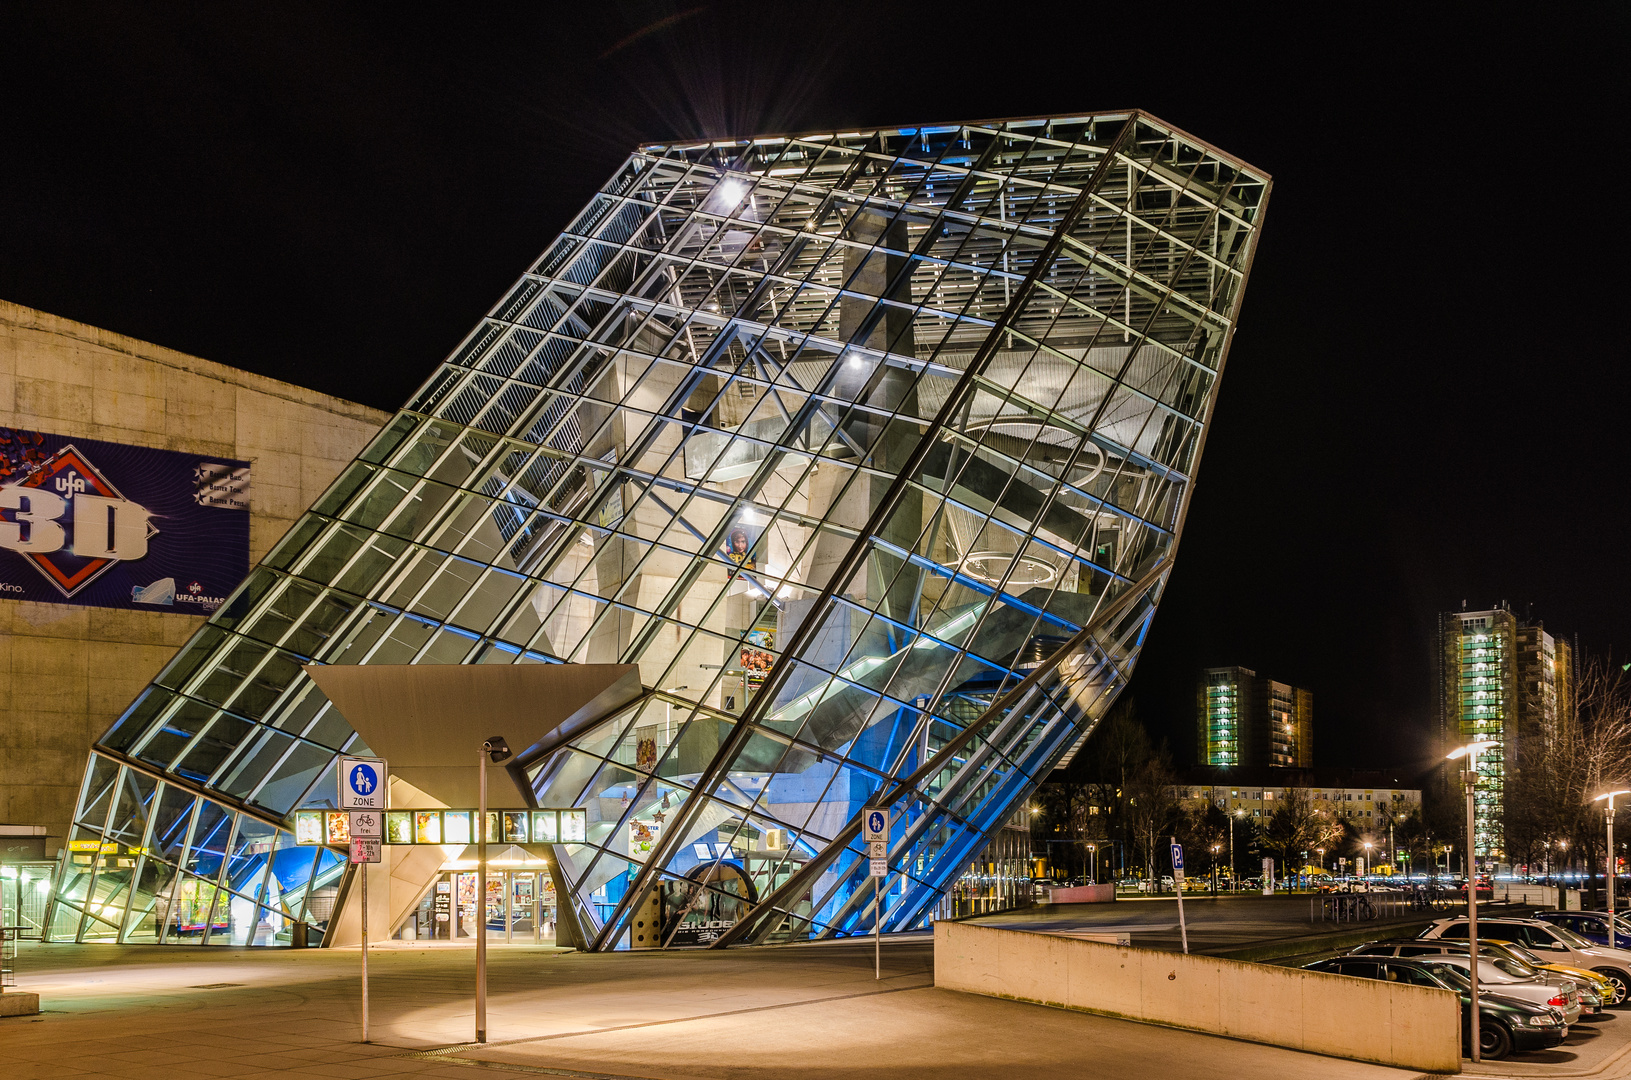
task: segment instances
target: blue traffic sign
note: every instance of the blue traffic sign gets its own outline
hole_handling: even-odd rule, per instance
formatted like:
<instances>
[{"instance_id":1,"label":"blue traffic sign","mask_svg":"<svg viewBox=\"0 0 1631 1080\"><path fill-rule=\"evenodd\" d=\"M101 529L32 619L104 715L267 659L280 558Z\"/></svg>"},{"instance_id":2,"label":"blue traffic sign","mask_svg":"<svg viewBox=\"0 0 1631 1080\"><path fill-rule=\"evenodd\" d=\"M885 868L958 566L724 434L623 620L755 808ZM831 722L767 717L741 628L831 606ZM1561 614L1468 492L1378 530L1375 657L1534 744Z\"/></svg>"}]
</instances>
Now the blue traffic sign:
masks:
<instances>
[{"instance_id":1,"label":"blue traffic sign","mask_svg":"<svg viewBox=\"0 0 1631 1080\"><path fill-rule=\"evenodd\" d=\"M338 764L338 786L339 808L349 810L384 810L387 806L387 794L389 775L388 763L381 759L341 758Z\"/></svg>"},{"instance_id":2,"label":"blue traffic sign","mask_svg":"<svg viewBox=\"0 0 1631 1080\"><path fill-rule=\"evenodd\" d=\"M1172 864L1174 870L1184 870L1184 858L1182 845L1174 842L1171 846Z\"/></svg>"},{"instance_id":3,"label":"blue traffic sign","mask_svg":"<svg viewBox=\"0 0 1631 1080\"><path fill-rule=\"evenodd\" d=\"M868 832L875 833L881 833L887 831L887 816L883 810L872 810L868 812L866 826Z\"/></svg>"},{"instance_id":4,"label":"blue traffic sign","mask_svg":"<svg viewBox=\"0 0 1631 1080\"><path fill-rule=\"evenodd\" d=\"M366 763L357 762L347 777L348 786L357 794L363 796L372 795L378 787L378 774L372 766Z\"/></svg>"}]
</instances>

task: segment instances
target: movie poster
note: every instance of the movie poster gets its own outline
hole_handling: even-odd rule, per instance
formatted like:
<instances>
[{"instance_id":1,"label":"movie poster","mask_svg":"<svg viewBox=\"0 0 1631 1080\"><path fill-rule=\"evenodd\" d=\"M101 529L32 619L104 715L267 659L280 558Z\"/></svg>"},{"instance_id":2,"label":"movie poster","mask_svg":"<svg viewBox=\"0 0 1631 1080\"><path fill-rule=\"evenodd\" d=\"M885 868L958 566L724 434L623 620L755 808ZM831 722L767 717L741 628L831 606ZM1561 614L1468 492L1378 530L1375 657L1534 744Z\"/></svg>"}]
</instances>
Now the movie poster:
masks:
<instances>
[{"instance_id":1,"label":"movie poster","mask_svg":"<svg viewBox=\"0 0 1631 1080\"><path fill-rule=\"evenodd\" d=\"M762 685L775 661L775 657L771 650L774 640L774 631L760 628L748 632L740 650L739 659L746 686L750 691Z\"/></svg>"},{"instance_id":2,"label":"movie poster","mask_svg":"<svg viewBox=\"0 0 1631 1080\"><path fill-rule=\"evenodd\" d=\"M0 427L0 598L139 610L168 610L203 615L213 612L248 573L250 485L248 462Z\"/></svg>"},{"instance_id":3,"label":"movie poster","mask_svg":"<svg viewBox=\"0 0 1631 1080\"><path fill-rule=\"evenodd\" d=\"M655 846L661 830L661 822L653 819L631 819L629 826L629 857L631 861L642 862L648 857Z\"/></svg>"},{"instance_id":4,"label":"movie poster","mask_svg":"<svg viewBox=\"0 0 1631 1080\"><path fill-rule=\"evenodd\" d=\"M757 537L751 535L746 527L739 524L732 527L728 533L726 555L727 559L747 570L755 570L757 566L753 548Z\"/></svg>"}]
</instances>

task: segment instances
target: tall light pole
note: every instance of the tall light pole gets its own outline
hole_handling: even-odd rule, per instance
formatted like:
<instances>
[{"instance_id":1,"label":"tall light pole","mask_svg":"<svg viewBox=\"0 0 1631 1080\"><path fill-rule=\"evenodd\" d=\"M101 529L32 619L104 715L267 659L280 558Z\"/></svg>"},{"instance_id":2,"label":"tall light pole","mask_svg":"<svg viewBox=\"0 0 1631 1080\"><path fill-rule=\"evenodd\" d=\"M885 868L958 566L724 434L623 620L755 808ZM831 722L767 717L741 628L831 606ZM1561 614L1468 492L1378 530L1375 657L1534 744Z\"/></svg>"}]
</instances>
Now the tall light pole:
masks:
<instances>
[{"instance_id":1,"label":"tall light pole","mask_svg":"<svg viewBox=\"0 0 1631 1080\"><path fill-rule=\"evenodd\" d=\"M1606 819L1608 853L1607 858L1607 909L1610 919L1610 942L1614 941L1613 926L1615 918L1615 879L1616 863L1614 849L1613 829L1615 804L1615 796L1631 794L1631 790L1620 789L1612 791L1596 797L1593 801L1607 800Z\"/></svg>"},{"instance_id":2,"label":"tall light pole","mask_svg":"<svg viewBox=\"0 0 1631 1080\"><path fill-rule=\"evenodd\" d=\"M1469 1005L1470 1034L1469 1038L1470 1058L1475 1063L1481 1062L1479 1003L1478 1001L1478 968L1476 882L1472 870L1471 855L1474 850L1475 824L1475 788L1477 780L1476 763L1477 755L1483 750L1499 744L1491 740L1476 740L1454 750L1446 756L1450 760L1465 758L1464 786L1466 791L1467 825L1465 860L1468 868L1467 876L1469 965L1470 994Z\"/></svg>"},{"instance_id":3,"label":"tall light pole","mask_svg":"<svg viewBox=\"0 0 1631 1080\"><path fill-rule=\"evenodd\" d=\"M486 1007L487 975L486 971L487 839L487 762L502 763L512 755L504 737L496 736L484 741L478 754L478 809L476 826L478 841L478 883L476 904L477 924L476 952L477 976L475 1015L476 1043L486 1043Z\"/></svg>"},{"instance_id":4,"label":"tall light pole","mask_svg":"<svg viewBox=\"0 0 1631 1080\"><path fill-rule=\"evenodd\" d=\"M1245 814L1245 809L1237 809L1229 818L1230 825L1229 844L1231 889L1235 880L1237 871L1236 866L1234 844L1234 826L1237 818L1243 818Z\"/></svg>"}]
</instances>

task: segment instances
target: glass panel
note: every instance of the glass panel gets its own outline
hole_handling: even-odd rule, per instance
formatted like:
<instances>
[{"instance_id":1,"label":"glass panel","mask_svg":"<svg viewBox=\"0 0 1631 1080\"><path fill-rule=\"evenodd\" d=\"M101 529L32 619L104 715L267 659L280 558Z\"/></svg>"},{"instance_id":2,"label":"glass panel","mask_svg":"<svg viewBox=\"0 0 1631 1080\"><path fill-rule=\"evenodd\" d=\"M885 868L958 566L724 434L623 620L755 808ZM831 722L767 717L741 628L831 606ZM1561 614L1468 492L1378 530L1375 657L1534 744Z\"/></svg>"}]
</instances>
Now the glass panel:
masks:
<instances>
[{"instance_id":1,"label":"glass panel","mask_svg":"<svg viewBox=\"0 0 1631 1080\"><path fill-rule=\"evenodd\" d=\"M945 895L983 859L1004 868L979 902L1013 899L1014 812L1054 768L1072 759L1131 676L1166 579L1251 255L1267 179L1145 116L1102 115L840 133L739 145L726 169L718 145L644 147L415 397L416 414L399 416L320 501L321 517L307 516L103 739L165 773L163 789L92 757L58 891L81 909L60 932L250 945L291 941L290 915L326 926L344 867L333 854L221 809L210 793L279 821L295 808L331 809L324 778L336 751L363 742L298 672L302 663L634 664L648 693L529 766L538 811L496 811L481 825L495 843L548 843L571 894L562 897L601 948L669 947L827 937L927 926ZM497 900L448 876L446 937L515 933L524 885L500 874ZM899 786L891 875L878 912L860 851L847 837L868 800ZM463 843L471 836L468 810L387 815L392 840ZM142 859L177 867L169 909Z\"/></svg>"}]
</instances>

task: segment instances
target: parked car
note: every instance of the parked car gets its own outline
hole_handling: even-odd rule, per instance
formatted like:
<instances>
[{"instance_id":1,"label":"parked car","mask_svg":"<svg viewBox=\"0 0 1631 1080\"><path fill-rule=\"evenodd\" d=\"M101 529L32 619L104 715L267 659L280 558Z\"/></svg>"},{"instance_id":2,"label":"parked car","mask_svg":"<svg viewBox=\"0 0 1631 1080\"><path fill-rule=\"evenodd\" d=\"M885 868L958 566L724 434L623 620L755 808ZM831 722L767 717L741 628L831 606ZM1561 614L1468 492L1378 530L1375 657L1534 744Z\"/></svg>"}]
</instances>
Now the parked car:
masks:
<instances>
[{"instance_id":1,"label":"parked car","mask_svg":"<svg viewBox=\"0 0 1631 1080\"><path fill-rule=\"evenodd\" d=\"M1560 990L1569 985L1579 990L1581 1012L1595 1015L1603 1009L1606 997L1612 999L1612 985L1592 972L1556 971L1544 965L1534 964L1514 947L1480 939L1479 948L1481 959L1493 961L1510 973L1521 977L1542 979L1547 985ZM1350 951L1349 955L1395 956L1420 959L1446 955L1467 956L1470 948L1465 940L1443 939L1433 940L1411 939L1396 939L1366 943Z\"/></svg>"},{"instance_id":2,"label":"parked car","mask_svg":"<svg viewBox=\"0 0 1631 1080\"><path fill-rule=\"evenodd\" d=\"M1578 1023L1581 1013L1581 999L1577 984L1566 979L1561 987L1533 969L1502 959L1486 958L1481 952L1478 961L1478 976L1480 989L1487 988L1490 992L1561 1009L1568 1024ZM1472 957L1467 954L1445 954L1436 961L1452 965L1465 972L1471 969ZM1522 974L1526 970L1533 974Z\"/></svg>"},{"instance_id":3,"label":"parked car","mask_svg":"<svg viewBox=\"0 0 1631 1080\"><path fill-rule=\"evenodd\" d=\"M1606 912L1592 911L1538 911L1535 917L1566 928L1576 934L1596 944L1631 950L1631 928L1624 916L1612 917ZM1610 940L1610 926L1611 922L1613 926L1613 940Z\"/></svg>"},{"instance_id":4,"label":"parked car","mask_svg":"<svg viewBox=\"0 0 1631 1080\"><path fill-rule=\"evenodd\" d=\"M1560 1044L1568 1033L1561 1010L1481 990L1479 997L1480 1053L1483 1058L1496 1061L1514 1052L1546 1049ZM1439 961L1349 955L1307 964L1307 969L1348 976L1435 987L1455 991L1461 1000L1464 1051L1470 1048L1466 1036L1470 1029L1471 985L1465 974L1453 966Z\"/></svg>"},{"instance_id":5,"label":"parked car","mask_svg":"<svg viewBox=\"0 0 1631 1080\"><path fill-rule=\"evenodd\" d=\"M1616 1004L1624 1004L1631 995L1631 952L1597 945L1562 927L1541 919L1492 917L1479 919L1479 936L1515 942L1541 957L1550 958L1573 966L1587 968L1615 984ZM1450 938L1467 939L1467 922L1465 915L1435 921L1419 935L1425 939Z\"/></svg>"},{"instance_id":6,"label":"parked car","mask_svg":"<svg viewBox=\"0 0 1631 1080\"><path fill-rule=\"evenodd\" d=\"M1518 943L1495 939L1485 939L1480 937L1480 950L1487 945L1500 946L1517 959L1539 969L1551 971L1576 979L1584 990L1588 989L1600 999L1604 1007L1619 1003L1616 997L1617 989L1613 982L1592 970L1571 965L1549 962Z\"/></svg>"}]
</instances>

